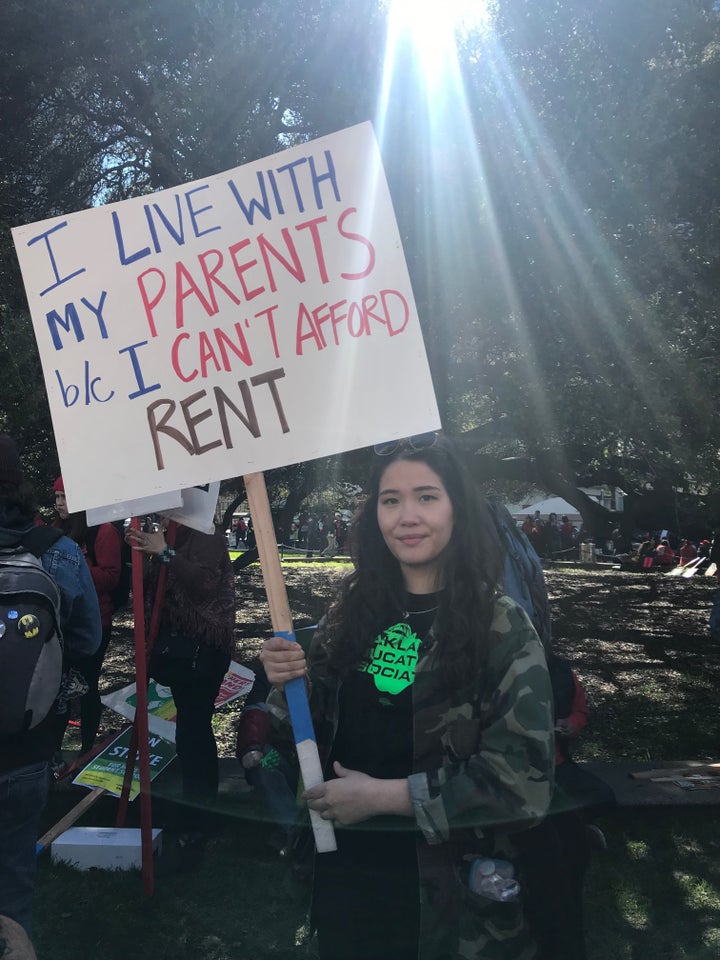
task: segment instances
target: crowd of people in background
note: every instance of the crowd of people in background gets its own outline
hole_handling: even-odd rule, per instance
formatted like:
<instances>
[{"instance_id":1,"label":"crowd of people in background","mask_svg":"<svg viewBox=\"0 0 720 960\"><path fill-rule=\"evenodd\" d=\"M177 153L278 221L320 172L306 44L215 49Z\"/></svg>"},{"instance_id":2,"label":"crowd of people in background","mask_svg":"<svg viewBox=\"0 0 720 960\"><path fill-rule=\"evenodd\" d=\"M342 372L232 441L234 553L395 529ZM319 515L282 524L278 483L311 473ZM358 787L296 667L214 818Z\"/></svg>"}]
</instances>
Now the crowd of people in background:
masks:
<instances>
[{"instance_id":1,"label":"crowd of people in background","mask_svg":"<svg viewBox=\"0 0 720 960\"><path fill-rule=\"evenodd\" d=\"M580 530L563 514L559 521L556 513L551 512L545 521L537 510L533 515L527 515L520 526L538 555L543 558L552 559L572 559L577 552L580 534Z\"/></svg>"},{"instance_id":2,"label":"crowd of people in background","mask_svg":"<svg viewBox=\"0 0 720 960\"><path fill-rule=\"evenodd\" d=\"M720 536L714 534L696 541L686 538L678 539L667 530L653 532L645 531L633 555L639 568L646 571L657 568L668 569L690 565L708 569L711 565L720 566Z\"/></svg>"},{"instance_id":3,"label":"crowd of people in background","mask_svg":"<svg viewBox=\"0 0 720 960\"><path fill-rule=\"evenodd\" d=\"M295 550L309 557L316 556L330 557L347 553L348 518L339 510L333 514L318 514L302 512L291 521L288 529L281 525L276 525L276 538L281 551ZM255 538L251 517L238 516L233 518L228 537L229 545L237 550L252 550L255 546Z\"/></svg>"},{"instance_id":4,"label":"crowd of people in background","mask_svg":"<svg viewBox=\"0 0 720 960\"><path fill-rule=\"evenodd\" d=\"M333 514L300 513L291 523L286 536L284 530L278 538L284 547L304 551L307 556L320 555L328 557L346 553L348 524L340 510Z\"/></svg>"},{"instance_id":5,"label":"crowd of people in background","mask_svg":"<svg viewBox=\"0 0 720 960\"><path fill-rule=\"evenodd\" d=\"M526 536L540 558L551 561L574 560L581 558L581 544L587 543L591 544L596 556L626 560L642 570L659 568L670 569L705 560L708 566L713 563L720 567L720 536L715 536L711 533L696 540L678 537L669 529L660 529L653 531L637 530L632 538L624 536L619 527L613 529L608 537L600 538L590 536L583 525L578 526L572 523L566 515L559 517L554 512L543 518L537 510L533 515L528 514L519 524L519 528Z\"/></svg>"}]
</instances>

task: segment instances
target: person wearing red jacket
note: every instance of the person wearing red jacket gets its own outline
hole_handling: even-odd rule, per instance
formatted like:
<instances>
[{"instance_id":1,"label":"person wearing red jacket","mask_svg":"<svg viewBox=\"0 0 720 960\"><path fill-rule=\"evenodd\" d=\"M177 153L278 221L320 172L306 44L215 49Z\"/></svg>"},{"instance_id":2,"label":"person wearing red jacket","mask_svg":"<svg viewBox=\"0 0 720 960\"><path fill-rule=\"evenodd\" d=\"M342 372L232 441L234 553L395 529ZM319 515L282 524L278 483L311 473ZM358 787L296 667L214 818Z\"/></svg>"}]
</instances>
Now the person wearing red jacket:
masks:
<instances>
[{"instance_id":1,"label":"person wearing red jacket","mask_svg":"<svg viewBox=\"0 0 720 960\"><path fill-rule=\"evenodd\" d=\"M674 566L676 561L675 554L670 545L668 539L662 539L660 543L655 549L655 564L662 566Z\"/></svg>"},{"instance_id":2,"label":"person wearing red jacket","mask_svg":"<svg viewBox=\"0 0 720 960\"><path fill-rule=\"evenodd\" d=\"M86 525L84 513L68 514L63 480L60 475L55 482L53 488L57 518L54 524L76 541L83 551L96 591L100 610L102 629L102 639L99 649L79 666L88 685L88 692L81 697L80 707L81 751L84 755L94 744L99 729L102 707L99 691L99 680L105 655L111 639L113 606L112 593L120 580L122 543L119 531L111 522L92 527Z\"/></svg>"},{"instance_id":3,"label":"person wearing red jacket","mask_svg":"<svg viewBox=\"0 0 720 960\"><path fill-rule=\"evenodd\" d=\"M555 744L555 753L556 775L560 765L571 759L569 749L569 743L579 737L587 724L588 718L587 700L583 689L574 671L570 671L573 687L573 695L569 713L565 716L556 718L555 729L556 733Z\"/></svg>"}]
</instances>

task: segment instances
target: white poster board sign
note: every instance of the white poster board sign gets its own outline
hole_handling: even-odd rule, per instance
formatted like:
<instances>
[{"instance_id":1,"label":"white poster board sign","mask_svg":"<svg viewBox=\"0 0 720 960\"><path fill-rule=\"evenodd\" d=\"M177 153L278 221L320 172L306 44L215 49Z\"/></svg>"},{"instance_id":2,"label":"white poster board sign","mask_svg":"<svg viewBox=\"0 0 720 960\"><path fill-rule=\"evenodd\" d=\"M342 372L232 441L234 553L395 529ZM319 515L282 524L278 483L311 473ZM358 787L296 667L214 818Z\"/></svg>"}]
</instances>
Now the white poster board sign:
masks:
<instances>
[{"instance_id":1,"label":"white poster board sign","mask_svg":"<svg viewBox=\"0 0 720 960\"><path fill-rule=\"evenodd\" d=\"M381 159L371 125L365 123L215 176L153 194L15 228L13 232L43 367L69 508L76 511L140 498L358 448L382 440L438 428L439 418L416 309Z\"/></svg>"},{"instance_id":2,"label":"white poster board sign","mask_svg":"<svg viewBox=\"0 0 720 960\"><path fill-rule=\"evenodd\" d=\"M220 482L216 481L199 487L188 488L182 491L182 503L180 507L167 508L159 511L162 515L191 528L207 534L212 534L215 528L214 519L218 499Z\"/></svg>"}]
</instances>

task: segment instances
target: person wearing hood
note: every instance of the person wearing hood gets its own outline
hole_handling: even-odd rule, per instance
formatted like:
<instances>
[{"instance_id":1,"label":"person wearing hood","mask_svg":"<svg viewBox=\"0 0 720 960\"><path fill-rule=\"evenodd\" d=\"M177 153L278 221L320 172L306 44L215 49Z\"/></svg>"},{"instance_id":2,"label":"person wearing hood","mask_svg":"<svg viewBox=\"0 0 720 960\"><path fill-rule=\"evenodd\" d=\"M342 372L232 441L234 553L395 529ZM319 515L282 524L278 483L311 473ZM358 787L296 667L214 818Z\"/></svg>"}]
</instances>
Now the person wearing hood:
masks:
<instances>
[{"instance_id":1,"label":"person wearing hood","mask_svg":"<svg viewBox=\"0 0 720 960\"><path fill-rule=\"evenodd\" d=\"M60 536L40 556L42 566L54 579L60 594L60 626L64 643L64 663L68 669L54 706L43 721L22 734L0 738L0 914L12 918L30 933L36 862L36 845L41 814L46 801L49 783L49 762L57 746L58 724L67 708L65 689L70 667L81 657L89 657L98 649L101 639L100 611L90 572L78 545L66 536ZM9 435L1 435L0 440L0 548L15 547L35 526L35 512L15 442Z\"/></svg>"}]
</instances>

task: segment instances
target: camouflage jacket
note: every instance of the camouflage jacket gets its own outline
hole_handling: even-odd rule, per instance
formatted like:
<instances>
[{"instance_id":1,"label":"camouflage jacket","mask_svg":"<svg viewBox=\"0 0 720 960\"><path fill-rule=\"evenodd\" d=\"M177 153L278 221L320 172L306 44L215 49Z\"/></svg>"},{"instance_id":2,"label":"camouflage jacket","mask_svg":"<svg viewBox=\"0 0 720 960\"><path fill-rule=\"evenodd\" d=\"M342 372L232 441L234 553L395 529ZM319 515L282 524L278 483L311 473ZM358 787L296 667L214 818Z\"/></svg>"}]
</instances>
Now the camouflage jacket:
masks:
<instances>
[{"instance_id":1,"label":"camouflage jacket","mask_svg":"<svg viewBox=\"0 0 720 960\"><path fill-rule=\"evenodd\" d=\"M491 628L495 640L482 673L440 700L434 678L432 630L417 665L413 693L413 772L408 780L418 833L417 849L420 881L421 917L419 960L531 960L537 953L524 925L521 900L495 904L469 892L463 867L471 855L515 856L511 833L527 828L544 816L550 803L553 776L553 713L551 688L543 648L526 614L512 599L504 597L497 599ZM311 689L310 701L321 760L326 768L338 722L339 681L325 670L324 630L321 624L311 643L308 660ZM284 697L275 691L268 702L276 723L288 720Z\"/></svg>"}]
</instances>

